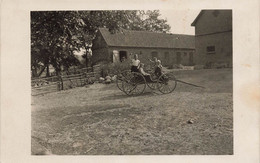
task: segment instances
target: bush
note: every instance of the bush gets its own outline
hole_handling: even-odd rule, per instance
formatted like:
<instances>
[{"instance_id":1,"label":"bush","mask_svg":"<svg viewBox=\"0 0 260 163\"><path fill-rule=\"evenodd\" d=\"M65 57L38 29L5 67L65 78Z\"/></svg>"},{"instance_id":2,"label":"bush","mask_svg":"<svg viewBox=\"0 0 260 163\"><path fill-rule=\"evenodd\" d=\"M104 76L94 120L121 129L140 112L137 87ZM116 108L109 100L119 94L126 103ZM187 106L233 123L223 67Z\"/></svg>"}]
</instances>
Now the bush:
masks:
<instances>
[{"instance_id":1,"label":"bush","mask_svg":"<svg viewBox=\"0 0 260 163\"><path fill-rule=\"evenodd\" d=\"M194 71L195 70L203 69L204 67L204 65L195 65L194 67Z\"/></svg>"},{"instance_id":2,"label":"bush","mask_svg":"<svg viewBox=\"0 0 260 163\"><path fill-rule=\"evenodd\" d=\"M130 62L126 61L122 62L110 63L102 63L100 64L101 72L101 76L105 78L106 76L111 75L109 76L117 75L122 72L126 70L130 70Z\"/></svg>"}]
</instances>

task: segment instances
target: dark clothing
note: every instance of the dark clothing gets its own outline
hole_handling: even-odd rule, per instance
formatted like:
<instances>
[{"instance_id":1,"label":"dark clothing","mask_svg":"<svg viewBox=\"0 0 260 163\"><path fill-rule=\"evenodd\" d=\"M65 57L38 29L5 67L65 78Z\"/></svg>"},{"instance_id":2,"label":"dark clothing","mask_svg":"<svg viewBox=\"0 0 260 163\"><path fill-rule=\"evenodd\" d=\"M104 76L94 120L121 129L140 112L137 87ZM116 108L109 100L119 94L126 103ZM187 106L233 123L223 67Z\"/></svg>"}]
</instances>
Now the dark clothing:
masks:
<instances>
[{"instance_id":1,"label":"dark clothing","mask_svg":"<svg viewBox=\"0 0 260 163\"><path fill-rule=\"evenodd\" d=\"M160 67L156 67L155 70L155 74L158 78L159 77L162 75L162 71Z\"/></svg>"},{"instance_id":2,"label":"dark clothing","mask_svg":"<svg viewBox=\"0 0 260 163\"><path fill-rule=\"evenodd\" d=\"M153 82L152 78L151 80L151 75L144 75L144 77L147 83L148 82Z\"/></svg>"},{"instance_id":3,"label":"dark clothing","mask_svg":"<svg viewBox=\"0 0 260 163\"><path fill-rule=\"evenodd\" d=\"M131 66L131 72L139 72L138 66Z\"/></svg>"}]
</instances>

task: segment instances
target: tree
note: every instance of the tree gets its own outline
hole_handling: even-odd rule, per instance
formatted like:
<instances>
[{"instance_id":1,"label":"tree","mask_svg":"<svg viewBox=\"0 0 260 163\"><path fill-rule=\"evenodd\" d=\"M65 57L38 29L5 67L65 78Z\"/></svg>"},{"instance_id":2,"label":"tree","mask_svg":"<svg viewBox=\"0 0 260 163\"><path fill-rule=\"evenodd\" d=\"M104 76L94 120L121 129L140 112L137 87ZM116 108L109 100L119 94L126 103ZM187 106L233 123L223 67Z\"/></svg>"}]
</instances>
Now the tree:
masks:
<instances>
[{"instance_id":1,"label":"tree","mask_svg":"<svg viewBox=\"0 0 260 163\"><path fill-rule=\"evenodd\" d=\"M31 12L31 49L32 69L38 66L35 66L40 63L44 65L44 68L51 64L55 69L58 74L61 70L61 66L69 66L77 64L77 60L73 55L73 51L78 49L81 45L77 38L74 36L78 33L77 29L81 24L79 21L79 13L72 11L65 12L57 11L48 11L44 12Z\"/></svg>"},{"instance_id":2,"label":"tree","mask_svg":"<svg viewBox=\"0 0 260 163\"><path fill-rule=\"evenodd\" d=\"M132 11L132 12L128 18L129 23L126 23L123 27L124 29L137 30L142 30L156 32L168 32L170 31L170 27L167 23L167 20L159 18L160 14L159 10L155 10L141 11L137 10L139 11Z\"/></svg>"},{"instance_id":3,"label":"tree","mask_svg":"<svg viewBox=\"0 0 260 163\"><path fill-rule=\"evenodd\" d=\"M43 65L43 69L51 64L59 75L62 67L67 68L73 65L80 64L72 52L77 51L81 49L88 51L99 27L106 27L112 32L116 32L121 29L140 30L145 30L157 32L169 31L170 27L166 20L158 18L160 15L158 10L152 11L126 10L115 11L111 10L112 11L43 11L31 12L31 68L34 76L38 76L35 73L35 69L37 69Z\"/></svg>"}]
</instances>

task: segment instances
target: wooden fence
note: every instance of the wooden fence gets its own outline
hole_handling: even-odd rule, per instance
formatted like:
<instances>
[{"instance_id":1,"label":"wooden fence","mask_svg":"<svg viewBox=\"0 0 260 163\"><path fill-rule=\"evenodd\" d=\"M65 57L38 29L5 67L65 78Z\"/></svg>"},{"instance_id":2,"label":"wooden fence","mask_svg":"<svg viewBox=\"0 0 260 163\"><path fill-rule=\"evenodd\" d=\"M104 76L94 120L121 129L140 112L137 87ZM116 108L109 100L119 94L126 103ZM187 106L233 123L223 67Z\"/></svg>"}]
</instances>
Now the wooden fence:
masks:
<instances>
[{"instance_id":1,"label":"wooden fence","mask_svg":"<svg viewBox=\"0 0 260 163\"><path fill-rule=\"evenodd\" d=\"M91 73L82 73L69 75L65 75L61 76L60 81L61 79L61 90L64 90L76 87L78 87L93 83L96 80L94 72L89 72Z\"/></svg>"},{"instance_id":2,"label":"wooden fence","mask_svg":"<svg viewBox=\"0 0 260 163\"><path fill-rule=\"evenodd\" d=\"M60 90L60 81L59 77L55 76L53 77L44 78L32 79L31 81L32 95L35 95L48 93L58 91Z\"/></svg>"},{"instance_id":3,"label":"wooden fence","mask_svg":"<svg viewBox=\"0 0 260 163\"><path fill-rule=\"evenodd\" d=\"M32 95L37 95L49 93L58 91L65 90L77 87L80 87L88 84L92 84L97 80L99 79L100 75L100 70L96 65L94 72L88 72L90 71L89 68L80 69L74 72L77 72L75 73L71 73L67 75L64 74L60 76L55 76L51 77L41 78L32 79L31 81Z\"/></svg>"}]
</instances>

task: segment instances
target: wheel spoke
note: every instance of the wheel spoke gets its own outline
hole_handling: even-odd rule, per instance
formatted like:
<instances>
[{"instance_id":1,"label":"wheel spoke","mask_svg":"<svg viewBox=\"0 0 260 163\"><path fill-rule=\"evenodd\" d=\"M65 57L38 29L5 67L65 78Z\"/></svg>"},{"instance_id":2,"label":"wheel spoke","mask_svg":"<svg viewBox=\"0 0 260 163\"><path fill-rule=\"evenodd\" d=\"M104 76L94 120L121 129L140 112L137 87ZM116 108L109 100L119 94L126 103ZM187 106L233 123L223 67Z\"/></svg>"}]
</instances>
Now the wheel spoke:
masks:
<instances>
[{"instance_id":1,"label":"wheel spoke","mask_svg":"<svg viewBox=\"0 0 260 163\"><path fill-rule=\"evenodd\" d=\"M161 92L167 94L165 93L170 93L175 89L177 84L175 79L173 75L172 74L168 75L170 74L165 74L161 76L160 76L157 82L158 90Z\"/></svg>"},{"instance_id":2,"label":"wheel spoke","mask_svg":"<svg viewBox=\"0 0 260 163\"><path fill-rule=\"evenodd\" d=\"M122 91L126 93L128 95L135 95L143 93L143 90L144 92L146 86L145 79L140 73L130 72L127 73L129 74L125 73L124 74L124 75L122 83ZM120 83L118 80L118 83L117 83L120 90Z\"/></svg>"}]
</instances>

